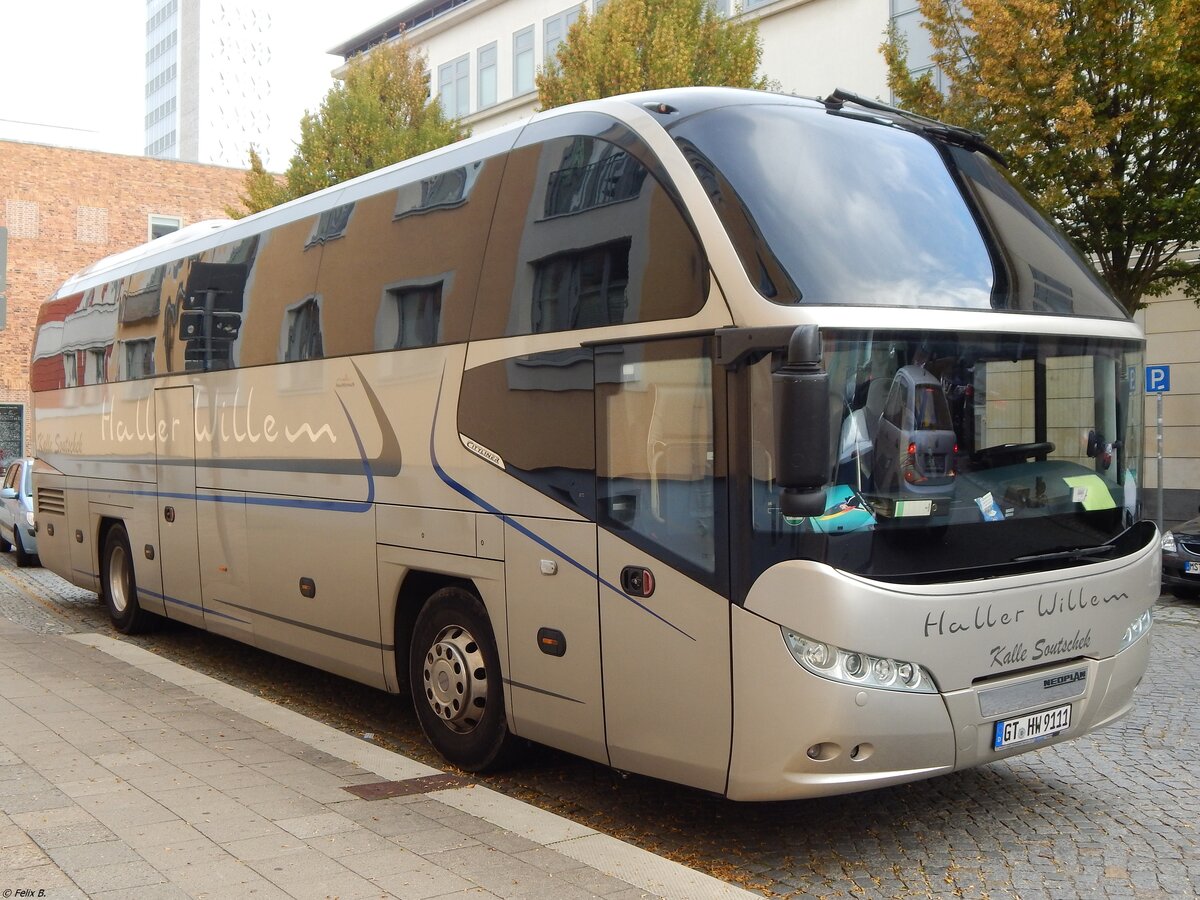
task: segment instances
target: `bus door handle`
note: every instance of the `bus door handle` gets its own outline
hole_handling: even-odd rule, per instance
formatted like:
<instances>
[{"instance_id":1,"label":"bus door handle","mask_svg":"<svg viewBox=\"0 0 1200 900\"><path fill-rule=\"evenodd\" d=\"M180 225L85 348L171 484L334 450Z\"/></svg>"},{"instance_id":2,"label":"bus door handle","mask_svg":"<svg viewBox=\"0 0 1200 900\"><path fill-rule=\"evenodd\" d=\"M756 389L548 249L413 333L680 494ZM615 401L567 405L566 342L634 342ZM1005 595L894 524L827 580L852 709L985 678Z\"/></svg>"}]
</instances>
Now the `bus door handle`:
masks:
<instances>
[{"instance_id":1,"label":"bus door handle","mask_svg":"<svg viewBox=\"0 0 1200 900\"><path fill-rule=\"evenodd\" d=\"M653 573L648 569L637 566L626 566L621 573L621 586L627 595L642 598L648 598L654 593L655 585L655 579Z\"/></svg>"}]
</instances>

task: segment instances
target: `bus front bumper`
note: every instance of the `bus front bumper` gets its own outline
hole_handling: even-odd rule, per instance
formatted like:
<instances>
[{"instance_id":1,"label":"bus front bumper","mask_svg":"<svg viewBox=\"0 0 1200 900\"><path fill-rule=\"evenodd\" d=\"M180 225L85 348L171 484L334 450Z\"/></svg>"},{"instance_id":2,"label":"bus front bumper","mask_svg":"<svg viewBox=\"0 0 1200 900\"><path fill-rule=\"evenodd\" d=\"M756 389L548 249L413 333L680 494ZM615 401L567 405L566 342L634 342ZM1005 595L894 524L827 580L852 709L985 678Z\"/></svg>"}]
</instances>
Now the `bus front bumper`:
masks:
<instances>
[{"instance_id":1,"label":"bus front bumper","mask_svg":"<svg viewBox=\"0 0 1200 900\"><path fill-rule=\"evenodd\" d=\"M777 624L735 606L733 628L734 739L726 794L730 799L758 801L805 798L850 793L910 782L996 761L1073 738L1115 721L1133 708L1133 693L1146 669L1150 644L1148 634L1119 654L1101 659L1081 658L979 684L951 693L913 693L874 689L823 679L801 668L785 647ZM993 748L996 721L1039 709L1037 705L990 709L985 716L980 694L1013 687L1018 697L1022 683L1087 670L1086 688L1082 695L1062 701L1071 705L1071 725L1057 734L998 750Z\"/></svg>"}]
</instances>

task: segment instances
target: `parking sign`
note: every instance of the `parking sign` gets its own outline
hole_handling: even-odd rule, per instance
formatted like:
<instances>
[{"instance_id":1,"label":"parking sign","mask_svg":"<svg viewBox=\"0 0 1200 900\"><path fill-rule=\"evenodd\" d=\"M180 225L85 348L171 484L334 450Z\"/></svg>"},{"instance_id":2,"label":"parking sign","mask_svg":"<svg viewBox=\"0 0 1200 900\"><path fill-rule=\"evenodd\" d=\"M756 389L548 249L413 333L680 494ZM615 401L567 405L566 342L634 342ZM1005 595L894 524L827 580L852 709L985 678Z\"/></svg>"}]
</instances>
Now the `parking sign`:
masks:
<instances>
[{"instance_id":1,"label":"parking sign","mask_svg":"<svg viewBox=\"0 0 1200 900\"><path fill-rule=\"evenodd\" d=\"M1145 369L1145 389L1147 393L1170 392L1170 365L1147 365Z\"/></svg>"}]
</instances>

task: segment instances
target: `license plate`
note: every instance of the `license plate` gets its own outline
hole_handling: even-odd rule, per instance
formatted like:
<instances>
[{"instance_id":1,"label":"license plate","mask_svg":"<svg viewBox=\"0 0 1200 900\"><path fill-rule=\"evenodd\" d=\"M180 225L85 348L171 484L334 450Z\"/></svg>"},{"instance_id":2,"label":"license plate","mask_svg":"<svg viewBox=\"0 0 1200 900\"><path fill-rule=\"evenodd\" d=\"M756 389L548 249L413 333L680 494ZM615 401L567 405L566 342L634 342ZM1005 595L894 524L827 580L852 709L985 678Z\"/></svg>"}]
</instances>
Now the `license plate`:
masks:
<instances>
[{"instance_id":1,"label":"license plate","mask_svg":"<svg viewBox=\"0 0 1200 900\"><path fill-rule=\"evenodd\" d=\"M1184 563L1184 571L1188 574L1200 574L1200 562L1189 562Z\"/></svg>"},{"instance_id":2,"label":"license plate","mask_svg":"<svg viewBox=\"0 0 1200 900\"><path fill-rule=\"evenodd\" d=\"M1001 749L1051 736L1069 728L1071 721L1071 705L1068 704L1045 711L996 722L994 733L994 749Z\"/></svg>"}]
</instances>

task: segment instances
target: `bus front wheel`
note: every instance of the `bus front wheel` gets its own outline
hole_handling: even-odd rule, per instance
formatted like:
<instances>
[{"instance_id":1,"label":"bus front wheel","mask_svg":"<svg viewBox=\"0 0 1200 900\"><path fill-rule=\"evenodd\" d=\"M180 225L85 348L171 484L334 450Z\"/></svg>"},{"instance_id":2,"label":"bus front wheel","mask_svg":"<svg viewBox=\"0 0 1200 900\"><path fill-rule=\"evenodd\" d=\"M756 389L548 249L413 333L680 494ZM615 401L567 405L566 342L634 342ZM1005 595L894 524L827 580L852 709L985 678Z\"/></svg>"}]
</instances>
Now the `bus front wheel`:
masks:
<instances>
[{"instance_id":1,"label":"bus front wheel","mask_svg":"<svg viewBox=\"0 0 1200 900\"><path fill-rule=\"evenodd\" d=\"M105 538L101 563L101 594L115 629L126 634L135 634L148 630L154 622L154 615L142 609L138 601L134 569L126 529L122 524L118 523L110 527Z\"/></svg>"},{"instance_id":2,"label":"bus front wheel","mask_svg":"<svg viewBox=\"0 0 1200 900\"><path fill-rule=\"evenodd\" d=\"M416 618L409 655L409 684L421 728L433 747L448 761L467 771L480 772L501 767L511 759L515 738L508 730L496 643L484 605L477 595L463 588L450 585L433 593Z\"/></svg>"}]
</instances>

